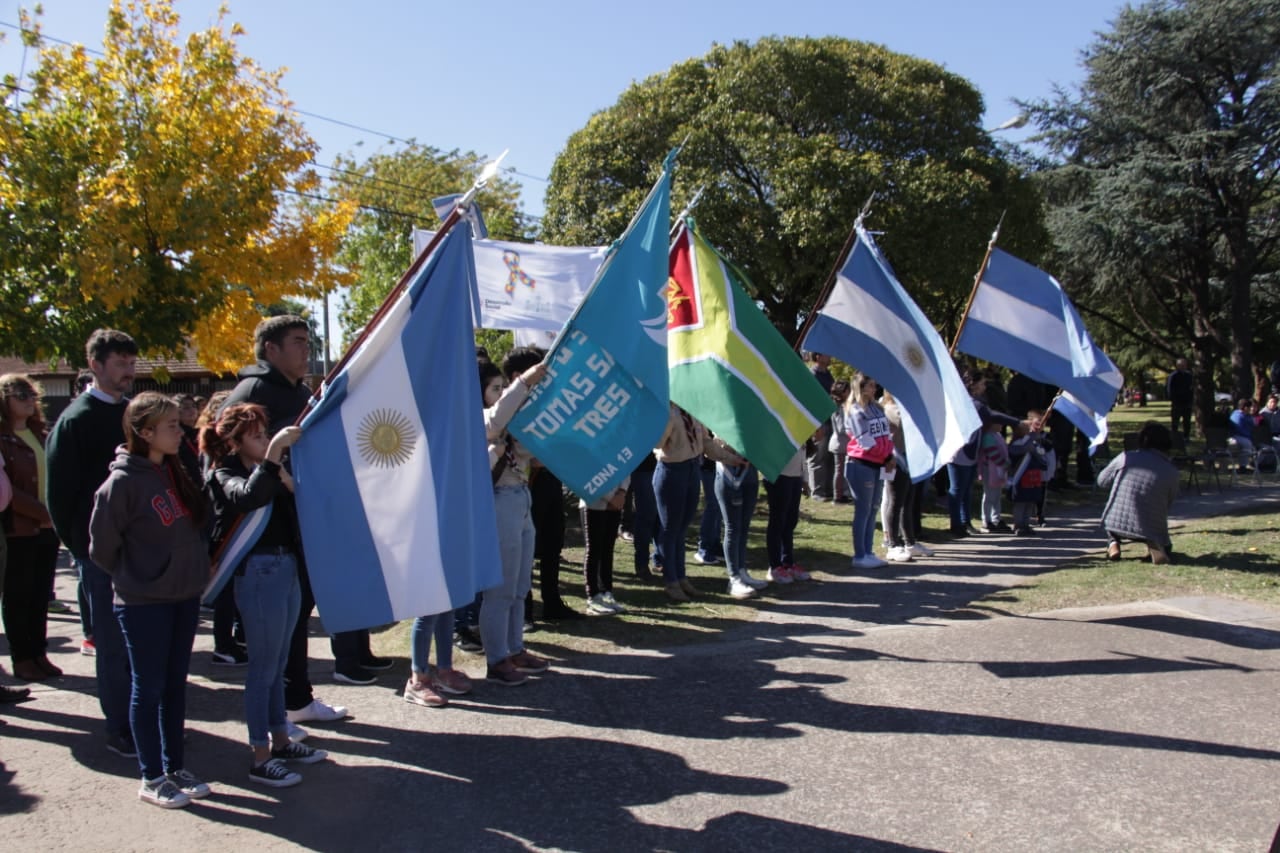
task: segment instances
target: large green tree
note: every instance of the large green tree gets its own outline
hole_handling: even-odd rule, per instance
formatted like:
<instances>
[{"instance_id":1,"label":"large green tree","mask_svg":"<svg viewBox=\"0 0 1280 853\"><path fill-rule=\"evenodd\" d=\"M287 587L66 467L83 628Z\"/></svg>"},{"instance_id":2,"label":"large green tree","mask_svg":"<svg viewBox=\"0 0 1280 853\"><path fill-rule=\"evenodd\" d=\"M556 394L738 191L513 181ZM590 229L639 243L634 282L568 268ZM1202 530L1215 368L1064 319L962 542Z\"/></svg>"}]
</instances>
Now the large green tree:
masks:
<instances>
[{"instance_id":1,"label":"large green tree","mask_svg":"<svg viewBox=\"0 0 1280 853\"><path fill-rule=\"evenodd\" d=\"M358 163L351 155L337 159L331 193L360 207L351 227L343 240L339 260L353 272L355 278L340 316L345 338L350 341L366 323L413 260L413 228L434 230L440 223L431 203L433 198L468 190L476 180L488 159L471 152L445 152L414 142L392 152L379 152ZM524 219L519 206L519 183L502 177L491 180L476 199L492 238L517 241L526 237Z\"/></svg>"},{"instance_id":2,"label":"large green tree","mask_svg":"<svg viewBox=\"0 0 1280 853\"><path fill-rule=\"evenodd\" d=\"M1034 259L1046 242L1035 191L982 127L983 99L970 83L930 62L890 51L881 46L838 38L769 38L715 47L704 57L687 60L628 88L613 106L596 114L571 137L552 170L542 237L552 243L597 244L616 239L652 184L669 149L683 143L675 178L675 208L705 186L695 214L705 233L752 278L767 315L789 340L796 336L798 319L810 310L868 196L877 193L868 227L884 232L879 241L907 287L945 333L955 330L993 226L1007 209L1002 245Z\"/></svg>"},{"instance_id":3,"label":"large green tree","mask_svg":"<svg viewBox=\"0 0 1280 853\"><path fill-rule=\"evenodd\" d=\"M1255 312L1268 312L1274 325L1277 249L1277 175L1280 168L1280 93L1275 78L1280 50L1280 0L1159 0L1121 9L1111 28L1082 54L1086 78L1077 91L1059 91L1053 99L1027 105L1053 161L1041 177L1050 208L1047 219L1068 279L1078 290L1091 289L1092 302L1143 345L1166 353L1168 361L1192 351L1200 423L1210 416L1214 366L1229 356L1234 396L1254 393Z\"/></svg>"},{"instance_id":4,"label":"large green tree","mask_svg":"<svg viewBox=\"0 0 1280 853\"><path fill-rule=\"evenodd\" d=\"M347 224L348 210L340 207L304 208L291 202L315 189L319 179L309 166L316 146L292 112L278 72L266 71L238 51L239 26L226 26L224 9L213 27L180 39L177 14L168 0L113 0L107 19L102 55L94 59L83 46L64 47L43 43L36 19L22 12L24 42L40 48L39 63L28 77L4 79L8 102L0 114L0 351L32 358L60 356L82 363L84 339L97 326L114 326L130 331L145 351L178 352L192 341L206 366L234 369L250 348L259 307L289 295L311 295L344 279L328 263Z\"/></svg>"}]
</instances>

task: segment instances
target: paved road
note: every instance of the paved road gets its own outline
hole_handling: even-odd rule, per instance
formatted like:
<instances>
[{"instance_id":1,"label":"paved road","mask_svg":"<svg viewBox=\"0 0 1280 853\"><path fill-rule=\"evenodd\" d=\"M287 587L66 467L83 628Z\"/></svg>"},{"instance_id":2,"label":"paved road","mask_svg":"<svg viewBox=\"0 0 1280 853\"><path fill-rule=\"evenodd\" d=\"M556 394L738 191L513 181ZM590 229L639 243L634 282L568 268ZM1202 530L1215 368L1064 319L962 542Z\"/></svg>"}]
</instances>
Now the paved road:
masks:
<instances>
[{"instance_id":1,"label":"paved road","mask_svg":"<svg viewBox=\"0 0 1280 853\"><path fill-rule=\"evenodd\" d=\"M762 603L759 619L712 642L649 653L570 657L554 647L541 650L561 659L554 672L519 690L484 686L442 712L399 702L407 663L366 689L326 684L327 642L312 641L319 694L352 707L352 719L311 730L334 760L304 769L304 785L279 792L248 784L238 681L197 654L190 687L188 765L215 785L214 796L178 813L151 808L135 800L136 764L102 749L90 659L70 653L78 639L75 618L55 617L50 632L66 677L36 688L36 699L0 713L0 850L517 850L981 850L1265 850L1280 820L1280 612L1217 599L1185 599L1015 617L979 618L965 604L1100 544L1090 522L1062 524L1040 539L948 545L937 560L896 567L873 578L830 577ZM1183 503L1183 512L1236 511L1261 501L1280 507L1280 489L1247 487ZM197 650L211 648L204 631Z\"/></svg>"}]
</instances>

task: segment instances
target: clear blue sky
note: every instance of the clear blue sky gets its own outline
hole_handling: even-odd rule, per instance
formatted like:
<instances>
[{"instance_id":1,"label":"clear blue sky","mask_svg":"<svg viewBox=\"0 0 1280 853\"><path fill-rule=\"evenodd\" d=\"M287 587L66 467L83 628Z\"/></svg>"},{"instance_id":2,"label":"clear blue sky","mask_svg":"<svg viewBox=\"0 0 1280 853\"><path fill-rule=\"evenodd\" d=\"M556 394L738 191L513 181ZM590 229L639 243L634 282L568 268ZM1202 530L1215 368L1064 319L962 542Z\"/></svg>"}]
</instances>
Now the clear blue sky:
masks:
<instances>
[{"instance_id":1,"label":"clear blue sky","mask_svg":"<svg viewBox=\"0 0 1280 853\"><path fill-rule=\"evenodd\" d=\"M664 70L676 61L704 54L712 44L771 35L835 35L881 43L894 50L932 60L972 81L984 95L989 128L1015 115L1012 99L1048 96L1054 83L1072 85L1080 79L1079 53L1123 5L1117 0L1078 0L1068 3L1039 0L897 0L893 2L857 0L745 0L733 3L660 0L613 9L609 4L569 0L532 3L418 2L379 0L342 4L299 0L229 0L230 18L246 27L240 49L267 68L287 68L284 84L299 110L377 131L371 134L309 116L303 120L321 147L320 162L329 164L337 153L394 150L383 135L491 155L510 147L506 164L521 172L526 212L540 215L546 175L564 142L591 114L612 104L628 84ZM45 35L100 48L108 0L43 0ZM215 19L218 0L176 0L184 29L203 29ZM16 72L24 57L16 32L4 26L5 42L0 48L0 71ZM17 14L0 12L0 23L17 24Z\"/></svg>"}]
</instances>

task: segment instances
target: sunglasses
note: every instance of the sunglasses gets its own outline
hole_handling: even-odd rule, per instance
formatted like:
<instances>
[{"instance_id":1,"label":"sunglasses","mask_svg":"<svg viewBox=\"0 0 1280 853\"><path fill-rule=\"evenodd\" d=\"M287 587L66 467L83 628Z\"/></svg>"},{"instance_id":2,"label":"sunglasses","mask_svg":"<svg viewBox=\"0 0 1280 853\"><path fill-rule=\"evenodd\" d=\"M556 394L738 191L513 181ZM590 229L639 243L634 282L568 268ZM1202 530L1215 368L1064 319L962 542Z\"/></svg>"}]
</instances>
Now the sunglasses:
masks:
<instances>
[{"instance_id":1,"label":"sunglasses","mask_svg":"<svg viewBox=\"0 0 1280 853\"><path fill-rule=\"evenodd\" d=\"M10 396L20 401L30 401L36 399L39 395L32 389L21 389L12 393Z\"/></svg>"}]
</instances>

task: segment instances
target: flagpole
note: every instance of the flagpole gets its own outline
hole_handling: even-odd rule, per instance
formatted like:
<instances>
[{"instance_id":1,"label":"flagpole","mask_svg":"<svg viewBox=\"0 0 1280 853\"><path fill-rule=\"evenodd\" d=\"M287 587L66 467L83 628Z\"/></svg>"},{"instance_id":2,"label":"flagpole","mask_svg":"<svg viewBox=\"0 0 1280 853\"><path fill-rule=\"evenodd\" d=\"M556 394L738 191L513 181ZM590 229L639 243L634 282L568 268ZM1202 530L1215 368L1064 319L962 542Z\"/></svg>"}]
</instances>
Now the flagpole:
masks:
<instances>
[{"instance_id":1,"label":"flagpole","mask_svg":"<svg viewBox=\"0 0 1280 853\"><path fill-rule=\"evenodd\" d=\"M957 344L965 325L983 275L989 263L990 258L995 246L1007 209L1001 215L989 241L983 260L975 277L972 289L967 301L962 318L949 350L950 354L954 356Z\"/></svg>"},{"instance_id":2,"label":"flagpole","mask_svg":"<svg viewBox=\"0 0 1280 853\"><path fill-rule=\"evenodd\" d=\"M675 222L669 233L669 239L674 240L684 221L692 212L694 208L699 202L702 195L706 188L704 183L696 192L688 203L675 219Z\"/></svg>"},{"instance_id":3,"label":"flagpole","mask_svg":"<svg viewBox=\"0 0 1280 853\"><path fill-rule=\"evenodd\" d=\"M844 266L857 238L858 231L864 219L868 215L876 193L873 191L864 204L847 239L844 244L833 268L815 302L814 306L808 314L797 335L793 347L795 351L799 352L806 333L812 324L819 311L829 296L837 280L840 269Z\"/></svg>"},{"instance_id":4,"label":"flagpole","mask_svg":"<svg viewBox=\"0 0 1280 853\"><path fill-rule=\"evenodd\" d=\"M315 390L295 422L297 426L318 401L323 390L349 362L363 343L378 326L403 292L414 279L440 242L459 221L478 193L496 174L502 161L510 149L503 151L497 159L487 164L471 187L457 202L423 251L416 256L408 269L390 291L361 331L348 347L341 358L335 363Z\"/></svg>"}]
</instances>

